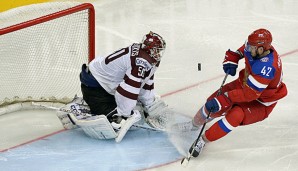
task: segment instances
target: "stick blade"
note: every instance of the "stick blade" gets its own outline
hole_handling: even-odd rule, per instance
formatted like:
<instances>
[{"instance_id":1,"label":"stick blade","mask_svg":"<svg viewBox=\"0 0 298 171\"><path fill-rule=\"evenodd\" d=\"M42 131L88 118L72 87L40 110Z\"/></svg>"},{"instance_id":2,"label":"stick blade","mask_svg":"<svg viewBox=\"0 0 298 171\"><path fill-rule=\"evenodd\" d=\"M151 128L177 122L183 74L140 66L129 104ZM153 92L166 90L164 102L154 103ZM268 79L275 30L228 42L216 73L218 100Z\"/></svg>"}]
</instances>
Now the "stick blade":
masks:
<instances>
[{"instance_id":1,"label":"stick blade","mask_svg":"<svg viewBox=\"0 0 298 171\"><path fill-rule=\"evenodd\" d=\"M188 158L184 158L181 160L181 164L183 167L187 167L187 166L189 162Z\"/></svg>"}]
</instances>

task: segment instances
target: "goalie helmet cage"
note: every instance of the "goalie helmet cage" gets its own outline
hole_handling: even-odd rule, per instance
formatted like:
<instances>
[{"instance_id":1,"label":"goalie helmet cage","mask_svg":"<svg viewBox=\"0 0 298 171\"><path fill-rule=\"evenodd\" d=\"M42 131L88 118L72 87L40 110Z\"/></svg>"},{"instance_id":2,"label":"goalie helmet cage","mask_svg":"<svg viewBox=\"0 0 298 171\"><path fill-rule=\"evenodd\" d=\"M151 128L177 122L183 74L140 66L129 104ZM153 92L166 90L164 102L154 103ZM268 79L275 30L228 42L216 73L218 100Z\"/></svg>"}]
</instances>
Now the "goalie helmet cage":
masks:
<instances>
[{"instance_id":1,"label":"goalie helmet cage","mask_svg":"<svg viewBox=\"0 0 298 171\"><path fill-rule=\"evenodd\" d=\"M0 51L1 61L0 66L1 70L0 75L0 115L18 110L35 108L31 102L42 102L56 104L64 104L70 102L76 94L81 96L79 76L82 64L90 62L94 58L95 52L95 14L93 5L89 3L67 2L51 2L24 6L0 13Z\"/></svg>"}]
</instances>

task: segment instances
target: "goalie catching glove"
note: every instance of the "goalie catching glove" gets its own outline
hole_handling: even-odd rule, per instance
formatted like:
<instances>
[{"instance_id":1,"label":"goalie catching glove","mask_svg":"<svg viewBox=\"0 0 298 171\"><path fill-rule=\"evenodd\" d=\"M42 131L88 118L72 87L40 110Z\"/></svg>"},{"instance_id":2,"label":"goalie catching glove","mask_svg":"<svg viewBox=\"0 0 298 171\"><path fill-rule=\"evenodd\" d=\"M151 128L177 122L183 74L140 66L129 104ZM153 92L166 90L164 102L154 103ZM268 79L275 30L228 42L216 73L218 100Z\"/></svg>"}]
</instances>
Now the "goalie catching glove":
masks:
<instances>
[{"instance_id":1,"label":"goalie catching glove","mask_svg":"<svg viewBox=\"0 0 298 171\"><path fill-rule=\"evenodd\" d=\"M149 105L143 107L144 112L147 116L146 120L147 124L153 128L155 128L161 130L165 130L167 126L171 121L172 123L173 118L171 115L172 111L169 109L167 104L158 96L156 96L153 103Z\"/></svg>"}]
</instances>

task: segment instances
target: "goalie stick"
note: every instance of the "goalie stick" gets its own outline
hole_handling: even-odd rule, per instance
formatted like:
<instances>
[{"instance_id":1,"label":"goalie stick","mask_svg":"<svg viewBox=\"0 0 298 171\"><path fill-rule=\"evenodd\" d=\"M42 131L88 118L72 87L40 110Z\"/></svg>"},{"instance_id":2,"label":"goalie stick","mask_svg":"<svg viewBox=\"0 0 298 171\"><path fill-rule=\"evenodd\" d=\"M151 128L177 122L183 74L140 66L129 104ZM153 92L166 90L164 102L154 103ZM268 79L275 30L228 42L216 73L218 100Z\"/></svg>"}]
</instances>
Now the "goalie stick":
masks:
<instances>
[{"instance_id":1,"label":"goalie stick","mask_svg":"<svg viewBox=\"0 0 298 171\"><path fill-rule=\"evenodd\" d=\"M41 107L54 110L70 113L78 115L78 114L83 115L87 117L93 116L91 114L87 113L82 113L80 112L67 109L64 109L52 106L42 104L34 102L32 102L32 105ZM158 129L150 127L142 126L144 125L135 124L131 126L133 126L134 127L147 130L153 131L164 132L163 130Z\"/></svg>"},{"instance_id":2,"label":"goalie stick","mask_svg":"<svg viewBox=\"0 0 298 171\"><path fill-rule=\"evenodd\" d=\"M191 149L191 153L188 153L188 156L183 158L181 161L181 165L183 166L187 166L189 161L190 161L190 159L192 156L194 152L194 148L195 146L198 142L202 134L207 122L206 121L209 119L211 112L208 112L208 114L205 122L203 125L197 138L194 142L191 147L192 151ZM228 74L226 74L220 87L216 95L217 96L219 96L221 93L223 85L224 85L227 78Z\"/></svg>"}]
</instances>

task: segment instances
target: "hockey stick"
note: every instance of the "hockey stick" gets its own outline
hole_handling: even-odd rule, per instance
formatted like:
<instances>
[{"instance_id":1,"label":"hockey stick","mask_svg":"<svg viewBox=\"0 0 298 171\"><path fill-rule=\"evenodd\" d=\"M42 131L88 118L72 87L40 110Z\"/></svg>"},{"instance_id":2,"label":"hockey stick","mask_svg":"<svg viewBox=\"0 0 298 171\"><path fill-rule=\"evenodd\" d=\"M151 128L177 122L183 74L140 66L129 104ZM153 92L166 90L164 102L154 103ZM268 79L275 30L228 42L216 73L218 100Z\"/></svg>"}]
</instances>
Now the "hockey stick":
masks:
<instances>
[{"instance_id":1,"label":"hockey stick","mask_svg":"<svg viewBox=\"0 0 298 171\"><path fill-rule=\"evenodd\" d=\"M209 119L211 112L208 112L208 113L205 123L203 125L197 138L194 142L191 147L192 149L191 153L188 153L188 156L183 158L181 161L181 165L186 166L188 165L188 163L194 152L194 148L195 146L198 142L201 136L206 125L208 119ZM221 94L222 88L224 85L227 78L228 74L226 74L220 87L216 95L217 96L219 96Z\"/></svg>"},{"instance_id":2,"label":"hockey stick","mask_svg":"<svg viewBox=\"0 0 298 171\"><path fill-rule=\"evenodd\" d=\"M83 113L67 109L64 109L60 108L47 105L41 104L40 103L32 102L32 105L41 107L54 110L70 113L78 115L78 114L83 115L87 117L93 116L91 114L87 113ZM165 132L164 131L154 128L150 127L142 126L144 125L135 124L131 126L133 126L134 127L143 129L148 130L161 132Z\"/></svg>"}]
</instances>

